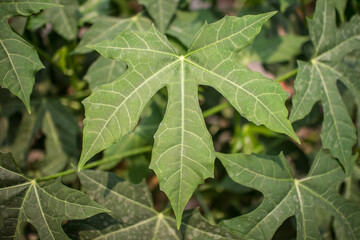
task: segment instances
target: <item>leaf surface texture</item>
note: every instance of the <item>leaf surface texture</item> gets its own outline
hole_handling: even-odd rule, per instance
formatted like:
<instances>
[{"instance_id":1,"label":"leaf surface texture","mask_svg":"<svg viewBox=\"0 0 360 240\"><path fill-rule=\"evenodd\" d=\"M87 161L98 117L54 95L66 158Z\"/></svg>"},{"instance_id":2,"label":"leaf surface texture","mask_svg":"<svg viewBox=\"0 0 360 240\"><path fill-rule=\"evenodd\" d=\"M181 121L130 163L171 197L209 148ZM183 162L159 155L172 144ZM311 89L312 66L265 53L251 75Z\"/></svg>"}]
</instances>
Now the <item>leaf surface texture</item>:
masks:
<instances>
[{"instance_id":1,"label":"leaf surface texture","mask_svg":"<svg viewBox=\"0 0 360 240\"><path fill-rule=\"evenodd\" d=\"M287 111L284 105L287 93L282 90L281 86L257 73L252 72L238 63L233 57L236 52L248 46L260 30L262 25L275 13L270 13L255 16L235 17L226 17L215 23L203 26L199 31L185 56L177 56L165 36L153 27L146 32L124 31L111 41L107 41L91 46L105 57L125 61L129 69L117 80L94 89L92 95L84 100L86 114L82 155L79 164L80 169L95 154L109 147L134 129L146 104L157 91L166 86L168 93L168 102L165 115L155 135L155 142L150 166L158 176L161 188L168 196L174 209L179 225L183 209L196 187L213 174L215 154L210 135L206 128L198 100L198 85L212 86L229 100L232 105L245 117L257 124L263 124L272 130L286 134L298 140L287 118Z\"/></svg>"},{"instance_id":2,"label":"leaf surface texture","mask_svg":"<svg viewBox=\"0 0 360 240\"><path fill-rule=\"evenodd\" d=\"M30 223L37 229L40 239L69 239L63 231L61 225L64 220L77 219L84 219L99 213L108 211L106 209L91 200L83 193L65 186L61 183L60 179L49 181L41 184L27 178L21 173L15 162L12 158L11 154L0 153L0 209L4 223L0 230L1 239L21 239L21 225L26 222Z\"/></svg>"},{"instance_id":3,"label":"leaf surface texture","mask_svg":"<svg viewBox=\"0 0 360 240\"><path fill-rule=\"evenodd\" d=\"M348 23L344 23L338 30L336 27L334 1L332 0L327 1L321 0L317 2L316 10L313 19L309 21L310 36L315 48L315 55L310 63L299 61L299 71L295 83L295 87L296 93L293 98L293 108L290 115L290 120L295 121L304 118L309 113L316 102L321 101L324 111L324 118L322 126L321 138L324 148L329 149L332 155L339 159L345 170L349 173L353 165L351 162L352 148L356 141L356 132L350 116L341 97L341 95L337 87L337 81L339 80L353 93L354 97L359 98L360 94L360 88L359 79L360 73L356 67L352 67L350 62L343 60L346 56L360 47L360 18L357 14Z\"/></svg>"},{"instance_id":4,"label":"leaf surface texture","mask_svg":"<svg viewBox=\"0 0 360 240\"><path fill-rule=\"evenodd\" d=\"M317 225L317 220L314 209L321 208L332 214L340 224L347 236L347 239L359 239L360 235L360 210L359 205L346 199L339 195L337 187L346 177L341 166L328 152L322 150L318 154L307 177L299 180L293 178L289 164L283 155L274 156L235 154L230 155L217 153L217 155L233 180L238 183L257 190L264 194L264 199L260 206L248 214L228 220L224 221L224 225L242 234L243 238L258 239L271 239L275 232L286 219L292 216L296 216L297 234L297 239L322 239L321 235Z\"/></svg>"}]
</instances>

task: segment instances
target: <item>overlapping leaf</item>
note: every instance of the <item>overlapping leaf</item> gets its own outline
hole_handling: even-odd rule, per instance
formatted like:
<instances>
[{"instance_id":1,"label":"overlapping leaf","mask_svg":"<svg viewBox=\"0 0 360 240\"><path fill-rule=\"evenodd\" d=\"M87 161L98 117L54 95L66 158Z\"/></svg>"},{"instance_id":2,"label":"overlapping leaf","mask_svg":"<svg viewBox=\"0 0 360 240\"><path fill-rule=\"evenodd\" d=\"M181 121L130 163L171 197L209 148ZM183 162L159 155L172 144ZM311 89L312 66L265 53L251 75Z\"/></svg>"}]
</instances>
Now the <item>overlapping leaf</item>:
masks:
<instances>
[{"instance_id":1,"label":"overlapping leaf","mask_svg":"<svg viewBox=\"0 0 360 240\"><path fill-rule=\"evenodd\" d=\"M114 81L126 71L127 67L125 63L117 61L100 56L89 68L84 78L89 84L89 89L93 89L97 86Z\"/></svg>"},{"instance_id":2,"label":"overlapping leaf","mask_svg":"<svg viewBox=\"0 0 360 240\"><path fill-rule=\"evenodd\" d=\"M74 51L76 53L87 53L93 51L92 49L86 47L87 45L99 42L105 40L110 40L114 38L118 33L123 31L127 29L142 31L149 29L151 23L148 19L143 17L140 15L133 16L135 17L124 19L120 19L112 17L105 17L97 19L94 24L84 35L82 40ZM126 64L123 62L116 61L106 58L100 56L90 67L84 78L86 80L89 82L90 88L94 88L94 87L102 84L109 83L120 77L126 70L127 68Z\"/></svg>"},{"instance_id":3,"label":"overlapping leaf","mask_svg":"<svg viewBox=\"0 0 360 240\"><path fill-rule=\"evenodd\" d=\"M336 188L346 176L343 171L341 165L326 151L320 151L317 156L307 177L299 180L293 178L291 172L290 168L285 157L281 154L277 157L254 155L237 154L229 155L217 153L217 155L226 169L232 179L238 183L257 190L263 193L265 199L260 206L251 213L225 221L224 225L242 234L245 238L260 239L271 239L279 226L288 218L295 215L297 227L297 239L321 239L321 235L317 225L315 213L315 208L321 208L332 214L340 224L343 231L347 236L346 239L360 239L360 209L359 205L340 196Z\"/></svg>"},{"instance_id":4,"label":"overlapping leaf","mask_svg":"<svg viewBox=\"0 0 360 240\"><path fill-rule=\"evenodd\" d=\"M43 174L52 174L64 169L68 163L68 160L72 157L76 157L78 153L77 146L77 136L80 131L75 117L57 100L42 101L44 102L33 108L35 110L32 115L24 114L24 115L16 136L11 148L15 158L21 168L26 168L27 164L27 156L36 132L37 132L40 128L46 137L45 146L46 153L44 158L40 160L40 172Z\"/></svg>"},{"instance_id":5,"label":"overlapping leaf","mask_svg":"<svg viewBox=\"0 0 360 240\"><path fill-rule=\"evenodd\" d=\"M245 117L257 124L262 124L275 131L287 134L297 140L290 123L287 119L287 111L284 105L287 95L278 84L240 65L233 56L238 51L248 46L264 24L275 13L270 13L255 16L235 17L227 17L213 24L205 25L198 33L185 56L177 56L165 37L153 27L148 32L125 31L121 33L112 41L105 41L92 47L104 56L127 62L128 70L116 81L99 87L84 102L86 114L82 155L79 164L79 170L96 153L110 146L127 134L135 127L147 102L160 88L167 86L169 98L165 116L155 136L155 141L150 168L155 171L159 179L161 189L167 194L175 211L179 225L183 209L197 186L207 178L213 176L213 165L215 154L210 135L206 128L198 102L197 92L199 84L212 86L228 99L233 106Z\"/></svg>"},{"instance_id":6,"label":"overlapping leaf","mask_svg":"<svg viewBox=\"0 0 360 240\"><path fill-rule=\"evenodd\" d=\"M197 32L202 26L206 22L211 23L215 21L216 19L210 11L194 11L190 12L180 11L176 11L176 17L167 30L166 33L176 38L183 44L188 48L191 44L194 36L194 32Z\"/></svg>"},{"instance_id":7,"label":"overlapping leaf","mask_svg":"<svg viewBox=\"0 0 360 240\"><path fill-rule=\"evenodd\" d=\"M308 37L303 36L299 36L291 34L288 34L284 36L278 36L270 38L262 36L258 36L254 41L254 42L251 46L240 53L241 61L245 64L252 62L259 62L269 64L279 62L283 62L292 60L295 56L299 54L301 46L307 41L308 41Z\"/></svg>"},{"instance_id":8,"label":"overlapping leaf","mask_svg":"<svg viewBox=\"0 0 360 240\"><path fill-rule=\"evenodd\" d=\"M33 86L35 73L43 67L43 66L34 48L22 38L13 32L8 23L8 18L17 15L28 16L38 12L42 9L46 8L59 6L59 5L50 0L30 0L26 1L0 0L0 82L0 86L7 88L15 95L23 101L29 112L30 112L30 96Z\"/></svg>"},{"instance_id":9,"label":"overlapping leaf","mask_svg":"<svg viewBox=\"0 0 360 240\"><path fill-rule=\"evenodd\" d=\"M331 152L334 157L338 158L347 172L351 171L352 165L351 161L352 148L356 141L355 128L344 104L336 84L338 80L342 81L355 97L359 98L360 94L360 88L359 79L360 73L356 67L351 67L344 59L346 55L360 48L360 16L354 16L349 23L345 23L340 29L336 29L334 2L333 0L321 0L317 2L315 14L313 19L309 21L310 36L315 47L315 56L310 63L299 61L299 71L295 83L295 87L296 93L293 98L293 107L290 117L290 121L296 121L306 116L317 101L321 101L324 109L324 117L321 135L323 146Z\"/></svg>"},{"instance_id":10,"label":"overlapping leaf","mask_svg":"<svg viewBox=\"0 0 360 240\"><path fill-rule=\"evenodd\" d=\"M72 40L76 38L77 34L77 19L78 1L70 0L52 0L56 3L65 7L59 8L51 8L47 9L41 14L45 16L46 20L51 23L53 27L56 32L67 40ZM39 17L42 18L42 16Z\"/></svg>"},{"instance_id":11,"label":"overlapping leaf","mask_svg":"<svg viewBox=\"0 0 360 240\"><path fill-rule=\"evenodd\" d=\"M158 29L163 33L165 32L168 26L176 11L179 1L180 0L139 0L139 3L144 5L152 18L154 21Z\"/></svg>"},{"instance_id":12,"label":"overlapping leaf","mask_svg":"<svg viewBox=\"0 0 360 240\"><path fill-rule=\"evenodd\" d=\"M79 11L81 15L80 21L79 19L80 24L88 23L92 23L99 17L104 15L108 15L111 11L110 0L87 0L79 7Z\"/></svg>"},{"instance_id":13,"label":"overlapping leaf","mask_svg":"<svg viewBox=\"0 0 360 240\"><path fill-rule=\"evenodd\" d=\"M54 180L41 184L29 179L22 175L15 162L12 158L11 154L0 153L0 211L3 218L3 225L0 230L1 239L20 239L21 235L21 225L26 222L30 223L37 229L40 239L69 239L63 231L61 225L64 220L77 219L83 219L108 210L98 204L92 201L83 193L65 186L61 183L60 179Z\"/></svg>"},{"instance_id":14,"label":"overlapping leaf","mask_svg":"<svg viewBox=\"0 0 360 240\"><path fill-rule=\"evenodd\" d=\"M150 29L151 24L150 20L141 16L141 13L130 18L122 19L111 17L103 17L96 20L94 24L84 35L81 41L78 45L73 53L82 54L88 53L94 51L86 46L93 44L98 43L104 40L113 40L118 33L128 29L143 31Z\"/></svg>"},{"instance_id":15,"label":"overlapping leaf","mask_svg":"<svg viewBox=\"0 0 360 240\"><path fill-rule=\"evenodd\" d=\"M183 221L181 224L180 232L176 230L176 223L174 218L158 212L154 209L150 192L148 191L147 186L144 182L137 185L124 181L113 173L98 171L85 170L78 173L82 184L85 188L88 195L93 198L111 211L110 216L104 214L96 216L84 221L78 221L70 222L66 227L66 229L74 239L179 239L232 239L237 237L225 231L219 227L208 224L198 211L194 210L185 212Z\"/></svg>"}]
</instances>

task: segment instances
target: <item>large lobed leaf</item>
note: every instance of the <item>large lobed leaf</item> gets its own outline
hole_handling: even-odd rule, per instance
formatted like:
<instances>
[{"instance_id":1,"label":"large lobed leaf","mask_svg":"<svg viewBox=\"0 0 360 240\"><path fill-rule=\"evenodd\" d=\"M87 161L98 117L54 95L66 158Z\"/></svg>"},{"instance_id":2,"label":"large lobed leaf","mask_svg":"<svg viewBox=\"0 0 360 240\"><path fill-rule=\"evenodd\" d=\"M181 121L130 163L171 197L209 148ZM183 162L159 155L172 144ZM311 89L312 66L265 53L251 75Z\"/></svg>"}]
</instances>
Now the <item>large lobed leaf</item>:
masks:
<instances>
[{"instance_id":1,"label":"large lobed leaf","mask_svg":"<svg viewBox=\"0 0 360 240\"><path fill-rule=\"evenodd\" d=\"M105 208L92 201L83 193L65 186L61 183L60 179L50 181L43 183L38 183L34 180L26 178L20 171L15 162L12 158L11 154L0 153L0 211L3 218L3 225L0 229L0 239L21 239L21 227L25 222L29 222L37 229L40 239L69 239L63 231L61 225L64 220L77 219L84 219L99 213L108 211Z\"/></svg>"},{"instance_id":2,"label":"large lobed leaf","mask_svg":"<svg viewBox=\"0 0 360 240\"><path fill-rule=\"evenodd\" d=\"M228 220L224 221L224 225L237 232L241 233L243 237L255 239L271 239L275 232L286 219L295 215L297 227L297 239L321 239L321 235L317 225L317 221L314 209L321 208L332 214L341 225L343 232L347 235L347 239L360 239L360 209L359 205L346 199L338 194L337 187L346 176L343 171L341 165L326 151L320 151L317 156L307 177L299 180L292 177L290 166L283 155L273 156L234 154L230 155L217 153L217 155L233 180L238 183L257 190L263 193L264 199L261 205L251 213Z\"/></svg>"},{"instance_id":3,"label":"large lobed leaf","mask_svg":"<svg viewBox=\"0 0 360 240\"><path fill-rule=\"evenodd\" d=\"M304 118L309 113L316 102L321 101L324 109L324 118L322 128L321 137L324 148L329 149L331 153L334 157L338 158L346 171L351 173L352 165L351 160L352 148L356 141L355 129L350 116L343 102L337 86L337 80L340 80L353 93L354 97L360 98L360 85L358 80L360 75L359 70L344 61L344 57L348 54L356 50L360 49L360 16L354 16L349 23L345 23L338 30L336 27L336 18L334 4L334 0L318 0L316 9L313 19L309 21L310 36L315 47L315 56L310 63L299 61L299 71L295 83L295 87L296 93L293 98L293 107L290 117L291 122Z\"/></svg>"},{"instance_id":4,"label":"large lobed leaf","mask_svg":"<svg viewBox=\"0 0 360 240\"><path fill-rule=\"evenodd\" d=\"M110 215L104 214L98 215L84 221L72 221L65 227L66 231L75 239L145 239L228 239L239 238L217 226L209 225L197 210L188 211L184 214L184 218L179 232L176 229L176 223L174 218L162 213L157 212L153 207L152 198L147 186L144 182L135 185L125 181L120 178L113 173L109 172L84 170L78 173L81 183L85 188L88 195L110 210Z\"/></svg>"},{"instance_id":5,"label":"large lobed leaf","mask_svg":"<svg viewBox=\"0 0 360 240\"><path fill-rule=\"evenodd\" d=\"M18 15L27 16L39 12L41 9L60 6L50 0L30 0L26 1L4 0L0 0L0 82L0 86L7 88L15 95L23 101L28 111L30 112L30 96L33 86L35 73L43 67L43 66L34 48L22 38L13 31L8 24L8 18Z\"/></svg>"},{"instance_id":6,"label":"large lobed leaf","mask_svg":"<svg viewBox=\"0 0 360 240\"><path fill-rule=\"evenodd\" d=\"M134 129L147 102L160 89L166 85L168 92L168 103L165 116L155 136L155 141L150 168L155 171L159 179L161 189L167 194L175 211L178 222L180 224L182 212L197 185L202 183L206 178L213 176L215 154L210 135L206 128L197 97L198 84L212 86L228 99L233 106L245 117L257 124L263 124L272 130L286 134L298 140L287 118L287 111L284 105L287 95L278 84L240 65L234 56L236 52L248 46L260 30L262 25L275 13L268 13L256 16L234 17L227 17L215 23L203 26L199 31L185 56L177 56L165 36L153 27L146 32L126 31L122 32L112 41L105 41L92 47L104 56L126 62L128 69L118 80L95 89L89 98L84 100L86 114L82 155L79 164L79 170L95 154L110 146Z\"/></svg>"}]
</instances>

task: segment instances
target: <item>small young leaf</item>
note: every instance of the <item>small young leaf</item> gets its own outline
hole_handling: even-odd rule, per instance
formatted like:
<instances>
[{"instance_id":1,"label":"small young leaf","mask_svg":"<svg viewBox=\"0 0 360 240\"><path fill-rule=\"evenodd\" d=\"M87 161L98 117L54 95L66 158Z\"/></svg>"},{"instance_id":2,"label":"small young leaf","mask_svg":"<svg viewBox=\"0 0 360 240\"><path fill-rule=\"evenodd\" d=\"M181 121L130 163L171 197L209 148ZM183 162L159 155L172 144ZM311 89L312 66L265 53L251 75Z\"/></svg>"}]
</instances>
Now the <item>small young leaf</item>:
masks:
<instances>
[{"instance_id":1,"label":"small young leaf","mask_svg":"<svg viewBox=\"0 0 360 240\"><path fill-rule=\"evenodd\" d=\"M76 190L64 186L59 179L43 183L38 183L34 180L31 180L22 175L14 160L12 158L11 154L0 153L0 211L3 218L4 224L0 230L0 236L4 239L20 239L21 233L21 225L25 222L29 222L37 229L40 239L69 239L63 231L61 225L64 220L77 219L83 219L102 212L108 212L105 208L89 199L85 194Z\"/></svg>"},{"instance_id":2,"label":"small young leaf","mask_svg":"<svg viewBox=\"0 0 360 240\"><path fill-rule=\"evenodd\" d=\"M178 223L180 225L182 212L196 187L213 174L215 154L210 135L206 128L197 97L198 85L208 85L213 87L226 97L235 108L245 117L257 124L263 124L272 130L286 134L299 141L287 118L287 111L284 105L287 95L278 84L240 65L233 54L248 46L260 30L262 25L275 13L268 13L256 16L234 17L227 17L213 24L203 26L195 38L186 56L177 56L165 36L153 27L146 32L126 31L121 33L112 41L105 41L92 47L106 57L127 62L128 70L116 81L100 86L84 102L86 114L82 155L79 164L79 170L95 154L108 147L130 132L136 125L147 102L162 87L167 86L169 98L165 116L156 134L152 159L150 167L157 173L161 189L167 194L175 211Z\"/></svg>"},{"instance_id":3,"label":"small young leaf","mask_svg":"<svg viewBox=\"0 0 360 240\"><path fill-rule=\"evenodd\" d=\"M338 162L326 151L320 151L317 156L307 177L300 180L293 179L289 165L283 154L276 156L234 154L230 155L218 153L216 154L233 180L238 183L257 190L263 193L265 199L260 206L252 212L248 214L228 220L224 221L223 224L231 229L240 233L246 238L257 239L271 239L275 232L286 219L295 215L297 227L297 239L322 239L317 225L314 210L317 207L324 209L333 215L341 224L347 235L347 239L360 239L360 206L341 197L337 191L337 187L346 176Z\"/></svg>"},{"instance_id":4,"label":"small young leaf","mask_svg":"<svg viewBox=\"0 0 360 240\"><path fill-rule=\"evenodd\" d=\"M296 93L293 98L293 108L290 115L290 120L295 121L303 118L310 112L313 106L317 101L321 101L324 109L324 119L322 127L321 137L324 148L329 149L332 155L340 161L347 173L350 173L353 165L351 162L352 148L356 141L356 132L350 116L347 110L337 87L337 80L342 81L355 97L359 98L360 94L360 84L358 84L360 73L357 67L352 67L344 61L344 57L355 50L360 48L360 16L354 16L349 23L345 23L340 29L336 29L336 24L334 4L334 0L318 0L313 20L309 20L310 36L315 47L315 56L310 63L299 61L299 71L295 83L295 87Z\"/></svg>"},{"instance_id":5,"label":"small young leaf","mask_svg":"<svg viewBox=\"0 0 360 240\"><path fill-rule=\"evenodd\" d=\"M113 173L100 171L84 170L78 173L81 182L89 196L97 201L110 210L111 217L103 214L83 221L78 221L70 222L66 228L70 230L72 236L75 235L75 239L130 239L134 238L139 239L232 239L239 239L237 236L233 235L217 226L209 225L197 210L191 210L184 213L183 221L181 224L180 232L176 230L176 223L174 218L158 212L154 210L151 196L146 184L143 182L137 185L124 181Z\"/></svg>"}]
</instances>

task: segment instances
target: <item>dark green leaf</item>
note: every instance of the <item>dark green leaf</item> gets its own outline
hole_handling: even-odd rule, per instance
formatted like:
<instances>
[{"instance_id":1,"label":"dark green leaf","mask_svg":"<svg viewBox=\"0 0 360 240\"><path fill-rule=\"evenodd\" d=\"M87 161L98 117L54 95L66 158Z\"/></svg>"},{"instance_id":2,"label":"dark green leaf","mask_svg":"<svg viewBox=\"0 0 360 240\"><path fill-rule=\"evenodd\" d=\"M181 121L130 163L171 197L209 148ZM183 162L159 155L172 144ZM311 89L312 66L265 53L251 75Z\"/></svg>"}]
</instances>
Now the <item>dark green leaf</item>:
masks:
<instances>
[{"instance_id":1,"label":"dark green leaf","mask_svg":"<svg viewBox=\"0 0 360 240\"><path fill-rule=\"evenodd\" d=\"M286 219L292 216L296 216L297 232L297 239L321 239L314 212L316 208L323 208L337 219L346 233L348 239L360 239L360 206L340 196L336 188L346 176L338 162L326 151L320 151L317 156L307 177L299 180L292 177L291 171L288 163L283 154L276 156L234 154L230 155L217 153L217 155L233 180L238 183L257 190L263 193L264 199L260 206L251 213L229 220L224 221L224 225L242 234L245 238L264 239L271 239L275 232Z\"/></svg>"},{"instance_id":2,"label":"dark green leaf","mask_svg":"<svg viewBox=\"0 0 360 240\"><path fill-rule=\"evenodd\" d=\"M342 81L355 97L359 98L360 94L360 87L359 80L360 73L357 67L352 67L343 59L348 54L360 48L360 16L354 16L349 23L345 23L338 29L336 29L334 2L333 0L318 0L315 13L313 20L309 20L310 36L315 47L315 55L310 64L299 60L299 71L295 83L295 87L296 93L293 98L293 107L290 117L290 121L295 121L303 118L308 115L316 101L321 101L324 109L324 119L322 127L321 137L324 148L329 149L332 155L340 160L347 173L351 173L352 165L351 160L352 148L356 141L356 132L350 116L347 110L337 87L337 80Z\"/></svg>"},{"instance_id":3,"label":"dark green leaf","mask_svg":"<svg viewBox=\"0 0 360 240\"><path fill-rule=\"evenodd\" d=\"M0 211L3 218L4 224L0 230L1 239L20 239L21 234L20 229L21 225L26 222L30 223L37 229L40 239L69 239L63 231L61 225L64 220L77 219L83 219L108 210L98 204L92 201L83 193L73 189L64 186L59 179L40 184L23 176L12 157L11 154L0 153Z\"/></svg>"},{"instance_id":4,"label":"dark green leaf","mask_svg":"<svg viewBox=\"0 0 360 240\"><path fill-rule=\"evenodd\" d=\"M82 184L85 188L88 195L109 209L112 217L104 215L97 216L82 222L76 221L74 226L69 228L76 232L79 239L164 239L234 239L233 235L216 226L209 225L197 210L188 211L184 213L183 221L180 230L176 230L176 223L174 218L158 212L154 210L150 193L145 183L135 185L122 180L113 173L97 171L83 170L78 173Z\"/></svg>"}]
</instances>

